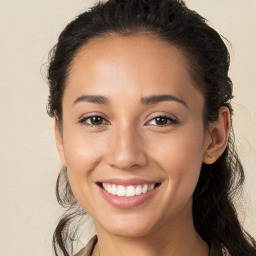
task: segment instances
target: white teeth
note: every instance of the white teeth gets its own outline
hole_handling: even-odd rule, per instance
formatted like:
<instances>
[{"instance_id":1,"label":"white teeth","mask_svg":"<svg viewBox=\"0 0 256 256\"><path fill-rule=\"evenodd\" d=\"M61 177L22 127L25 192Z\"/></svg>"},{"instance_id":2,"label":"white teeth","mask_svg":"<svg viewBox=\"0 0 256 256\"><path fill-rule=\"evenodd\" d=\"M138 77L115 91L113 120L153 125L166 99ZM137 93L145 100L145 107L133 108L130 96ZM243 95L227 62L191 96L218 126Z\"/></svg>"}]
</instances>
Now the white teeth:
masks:
<instances>
[{"instance_id":1,"label":"white teeth","mask_svg":"<svg viewBox=\"0 0 256 256\"><path fill-rule=\"evenodd\" d=\"M111 185L109 183L107 186L107 190L110 194L112 192Z\"/></svg>"},{"instance_id":2,"label":"white teeth","mask_svg":"<svg viewBox=\"0 0 256 256\"><path fill-rule=\"evenodd\" d=\"M117 189L116 185L112 185L112 189L111 194L116 195L117 195Z\"/></svg>"},{"instance_id":3,"label":"white teeth","mask_svg":"<svg viewBox=\"0 0 256 256\"><path fill-rule=\"evenodd\" d=\"M135 196L135 188L132 186L128 186L126 189L126 196L129 197Z\"/></svg>"},{"instance_id":4,"label":"white teeth","mask_svg":"<svg viewBox=\"0 0 256 256\"><path fill-rule=\"evenodd\" d=\"M156 184L151 184L150 186L149 184L148 191L149 191L153 189L155 185Z\"/></svg>"},{"instance_id":5,"label":"white teeth","mask_svg":"<svg viewBox=\"0 0 256 256\"><path fill-rule=\"evenodd\" d=\"M126 191L124 186L120 185L119 185L117 189L117 195L120 196L125 196L126 195Z\"/></svg>"},{"instance_id":6,"label":"white teeth","mask_svg":"<svg viewBox=\"0 0 256 256\"><path fill-rule=\"evenodd\" d=\"M137 186L135 190L135 194L138 195L142 194L142 189L140 185L138 186Z\"/></svg>"},{"instance_id":7,"label":"white teeth","mask_svg":"<svg viewBox=\"0 0 256 256\"><path fill-rule=\"evenodd\" d=\"M109 193L113 195L116 195L122 197L131 197L141 195L142 193L146 193L154 188L156 184L147 185L149 184L147 184L134 186L130 185L126 187L122 185L113 185L115 184L102 183L103 188Z\"/></svg>"},{"instance_id":8,"label":"white teeth","mask_svg":"<svg viewBox=\"0 0 256 256\"><path fill-rule=\"evenodd\" d=\"M142 193L146 193L148 189L148 186L149 185L145 184L142 189Z\"/></svg>"},{"instance_id":9,"label":"white teeth","mask_svg":"<svg viewBox=\"0 0 256 256\"><path fill-rule=\"evenodd\" d=\"M103 183L102 184L104 189L107 190L107 184Z\"/></svg>"}]
</instances>

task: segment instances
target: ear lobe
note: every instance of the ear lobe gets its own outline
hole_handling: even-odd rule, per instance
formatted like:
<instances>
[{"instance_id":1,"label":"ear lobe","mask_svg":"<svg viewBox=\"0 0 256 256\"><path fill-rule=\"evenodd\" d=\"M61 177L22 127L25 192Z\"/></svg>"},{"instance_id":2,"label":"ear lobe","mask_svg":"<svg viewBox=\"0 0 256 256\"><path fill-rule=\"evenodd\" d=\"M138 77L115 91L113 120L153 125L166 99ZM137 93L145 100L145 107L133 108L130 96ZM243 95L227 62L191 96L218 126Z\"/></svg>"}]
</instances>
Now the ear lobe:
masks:
<instances>
[{"instance_id":1,"label":"ear lobe","mask_svg":"<svg viewBox=\"0 0 256 256\"><path fill-rule=\"evenodd\" d=\"M65 155L64 150L63 143L63 139L60 129L58 119L55 115L55 125L54 130L55 128L55 134L56 144L59 155L60 160L62 164L62 165L66 167L67 166L66 163Z\"/></svg>"},{"instance_id":2,"label":"ear lobe","mask_svg":"<svg viewBox=\"0 0 256 256\"><path fill-rule=\"evenodd\" d=\"M219 113L218 118L217 120L209 124L209 133L210 134L206 135L210 137L206 146L203 158L203 162L206 164L213 164L222 154L226 148L228 141L230 131L231 127L230 112L228 108L223 106L219 109Z\"/></svg>"}]
</instances>

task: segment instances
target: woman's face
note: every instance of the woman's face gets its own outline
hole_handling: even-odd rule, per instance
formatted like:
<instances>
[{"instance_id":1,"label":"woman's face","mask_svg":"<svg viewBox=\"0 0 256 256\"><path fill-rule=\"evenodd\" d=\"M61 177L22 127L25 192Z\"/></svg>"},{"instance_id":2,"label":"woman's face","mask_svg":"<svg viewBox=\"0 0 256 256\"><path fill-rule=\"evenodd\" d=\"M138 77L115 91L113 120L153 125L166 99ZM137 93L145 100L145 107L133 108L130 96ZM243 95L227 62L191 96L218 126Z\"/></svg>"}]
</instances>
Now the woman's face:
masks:
<instances>
[{"instance_id":1,"label":"woman's face","mask_svg":"<svg viewBox=\"0 0 256 256\"><path fill-rule=\"evenodd\" d=\"M122 236L135 237L147 235L154 231L161 230L172 227L185 225L192 222L192 195L197 183L206 148L207 135L203 126L203 114L204 100L203 96L197 89L188 71L187 62L182 52L175 47L156 38L143 35L137 35L124 37L113 35L109 37L94 39L82 47L74 58L67 82L63 98L63 129L62 137L57 133L57 143L63 165L67 166L69 181L73 192L78 201L93 218L95 222L97 231Z\"/></svg>"}]
</instances>

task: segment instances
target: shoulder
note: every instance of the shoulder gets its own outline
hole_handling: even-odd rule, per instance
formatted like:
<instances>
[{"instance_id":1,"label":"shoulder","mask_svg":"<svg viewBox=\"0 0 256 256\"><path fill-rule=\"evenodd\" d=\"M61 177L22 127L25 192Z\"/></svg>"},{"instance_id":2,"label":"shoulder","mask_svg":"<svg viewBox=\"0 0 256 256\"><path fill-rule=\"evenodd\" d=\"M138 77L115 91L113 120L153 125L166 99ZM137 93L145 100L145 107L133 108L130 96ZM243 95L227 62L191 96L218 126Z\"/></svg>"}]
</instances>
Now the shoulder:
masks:
<instances>
[{"instance_id":1,"label":"shoulder","mask_svg":"<svg viewBox=\"0 0 256 256\"><path fill-rule=\"evenodd\" d=\"M95 246L97 242L97 236L93 236L90 240L87 245L76 254L73 256L91 256L92 253Z\"/></svg>"}]
</instances>

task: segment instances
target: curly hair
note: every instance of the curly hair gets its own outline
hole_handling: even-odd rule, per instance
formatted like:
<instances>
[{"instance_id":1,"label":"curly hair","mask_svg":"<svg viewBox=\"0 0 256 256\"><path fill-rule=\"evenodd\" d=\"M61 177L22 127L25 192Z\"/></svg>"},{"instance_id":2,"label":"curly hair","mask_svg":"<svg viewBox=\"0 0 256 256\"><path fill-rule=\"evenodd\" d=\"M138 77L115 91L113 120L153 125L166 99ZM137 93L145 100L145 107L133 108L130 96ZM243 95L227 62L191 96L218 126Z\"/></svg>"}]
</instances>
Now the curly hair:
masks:
<instances>
[{"instance_id":1,"label":"curly hair","mask_svg":"<svg viewBox=\"0 0 256 256\"><path fill-rule=\"evenodd\" d=\"M218 111L221 106L227 106L232 116L233 112L230 101L232 97L232 82L228 76L229 64L229 53L220 35L208 25L206 20L194 11L187 8L184 2L180 0L110 0L105 2L99 2L89 10L81 14L67 26L60 35L57 43L51 52L48 76L50 94L48 104L48 114L52 117L57 116L60 127L62 123L62 98L72 61L78 50L90 40L99 37L105 37L114 33L125 36L141 33L151 34L181 49L187 58L191 75L205 99L204 118L205 125L218 119ZM235 149L233 131L229 137L228 144L224 152L216 162L210 165L202 164L199 180L193 195L193 219L196 230L206 242L217 241L225 247L232 256L251 256L256 255L256 242L243 228L239 222L234 203L234 199L244 182L244 171ZM80 218L86 214L74 197L68 181L66 168L62 168L57 180L56 189L57 198L60 204L67 209L58 224L53 237L53 245L56 256L60 255L59 252L66 256L71 255L77 228L71 228L75 218Z\"/></svg>"}]
</instances>

